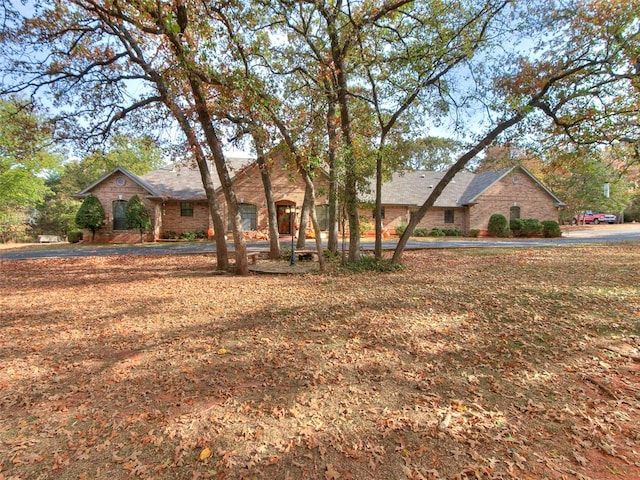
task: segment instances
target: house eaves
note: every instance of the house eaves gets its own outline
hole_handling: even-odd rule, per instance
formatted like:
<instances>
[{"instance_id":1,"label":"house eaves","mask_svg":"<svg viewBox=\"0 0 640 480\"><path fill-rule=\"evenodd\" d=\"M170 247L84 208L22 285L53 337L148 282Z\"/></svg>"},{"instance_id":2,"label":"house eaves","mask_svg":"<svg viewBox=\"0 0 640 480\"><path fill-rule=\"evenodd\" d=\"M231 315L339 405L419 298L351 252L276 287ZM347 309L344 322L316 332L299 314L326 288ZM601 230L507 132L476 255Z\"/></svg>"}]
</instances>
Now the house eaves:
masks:
<instances>
[{"instance_id":1,"label":"house eaves","mask_svg":"<svg viewBox=\"0 0 640 480\"><path fill-rule=\"evenodd\" d=\"M553 199L558 207L566 205L524 167L520 166L514 166L509 168L494 171L482 172L475 175L463 197L460 200L460 204L464 206L472 205L477 203L479 197L484 193L492 186L517 169L521 170L527 176Z\"/></svg>"},{"instance_id":2,"label":"house eaves","mask_svg":"<svg viewBox=\"0 0 640 480\"><path fill-rule=\"evenodd\" d=\"M123 167L116 167L110 172L106 174L85 188L80 192L72 196L82 198L88 196L95 187L107 179L117 173L120 173L125 176L148 192L148 198L162 198L160 192L142 178L134 174L125 168Z\"/></svg>"},{"instance_id":3,"label":"house eaves","mask_svg":"<svg viewBox=\"0 0 640 480\"><path fill-rule=\"evenodd\" d=\"M390 181L383 184L381 193L383 205L392 206L407 206L414 207L422 205L442 178L446 172L437 172L422 170L394 173ZM435 207L448 208L455 208L460 206L459 201L463 196L474 176L471 172L461 170L445 188L434 204ZM375 202L373 193L363 197L364 202ZM373 183L370 187L371 192L375 191Z\"/></svg>"},{"instance_id":4,"label":"house eaves","mask_svg":"<svg viewBox=\"0 0 640 480\"><path fill-rule=\"evenodd\" d=\"M206 193L203 184L199 168L190 166L167 166L143 175L143 179L149 184L167 200L186 201L202 201L206 200ZM254 159L237 157L239 158L229 158L227 163L231 176L232 181L241 173L255 163ZM217 193L221 188L221 184L216 170L213 165L209 166L214 189Z\"/></svg>"}]
</instances>

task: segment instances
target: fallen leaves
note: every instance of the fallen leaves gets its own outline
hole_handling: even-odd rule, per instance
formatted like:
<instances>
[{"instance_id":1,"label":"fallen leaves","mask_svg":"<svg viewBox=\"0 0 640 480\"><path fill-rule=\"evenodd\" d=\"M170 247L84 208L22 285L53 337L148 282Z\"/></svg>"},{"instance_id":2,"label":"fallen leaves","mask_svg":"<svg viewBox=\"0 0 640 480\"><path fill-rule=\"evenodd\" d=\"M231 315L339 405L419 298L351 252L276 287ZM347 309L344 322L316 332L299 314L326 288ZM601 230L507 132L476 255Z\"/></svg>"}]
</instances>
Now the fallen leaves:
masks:
<instances>
[{"instance_id":1,"label":"fallen leaves","mask_svg":"<svg viewBox=\"0 0 640 480\"><path fill-rule=\"evenodd\" d=\"M342 477L341 476L340 472L336 470L334 466L331 464L327 464L324 476L325 480L338 480Z\"/></svg>"},{"instance_id":2,"label":"fallen leaves","mask_svg":"<svg viewBox=\"0 0 640 480\"><path fill-rule=\"evenodd\" d=\"M528 251L525 272L518 250L406 252L407 270L393 274L293 277L254 276L243 278L212 275L211 256L70 259L0 263L0 459L0 478L34 478L50 476L112 480L120 478L321 478L339 480L378 478L535 478L590 477L603 479L640 476L637 453L640 385L638 381L640 251L634 246L608 247L606 268L587 260L602 253L596 248Z\"/></svg>"},{"instance_id":3,"label":"fallen leaves","mask_svg":"<svg viewBox=\"0 0 640 480\"><path fill-rule=\"evenodd\" d=\"M211 457L212 453L212 451L208 448L204 448L200 453L198 458L199 458L200 461L203 461Z\"/></svg>"}]
</instances>

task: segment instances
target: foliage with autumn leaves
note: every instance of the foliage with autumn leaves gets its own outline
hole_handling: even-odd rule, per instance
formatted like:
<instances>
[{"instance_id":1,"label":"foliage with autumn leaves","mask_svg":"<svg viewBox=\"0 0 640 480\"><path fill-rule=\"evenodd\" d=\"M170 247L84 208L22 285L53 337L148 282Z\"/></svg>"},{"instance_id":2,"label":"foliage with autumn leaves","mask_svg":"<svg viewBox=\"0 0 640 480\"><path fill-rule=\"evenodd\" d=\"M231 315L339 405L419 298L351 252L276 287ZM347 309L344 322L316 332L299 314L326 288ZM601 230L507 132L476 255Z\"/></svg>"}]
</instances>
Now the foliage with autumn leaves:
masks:
<instances>
[{"instance_id":1,"label":"foliage with autumn leaves","mask_svg":"<svg viewBox=\"0 0 640 480\"><path fill-rule=\"evenodd\" d=\"M207 159L212 159L230 212L238 273L248 273L241 221L223 150L224 138L250 142L257 152L267 152L279 144L286 150L293 172L304 177L310 196L314 196L312 179L319 165L327 165L330 177L329 216L333 228L339 220L338 199L343 207L350 234L348 261L356 262L360 254L357 207L360 188L375 176L376 212L381 210L381 183L410 149L406 140L428 136L428 126L441 126L464 137L458 156L424 204L413 214L392 260L399 263L409 235L457 171L467 167L488 145L510 138L543 146L550 140L561 149L638 145L639 136L637 75L640 51L637 12L632 2L574 0L550 5L547 1L511 2L507 0L410 2L406 0L377 0L373 2L255 1L211 5L189 0L170 2L79 0L54 3L35 0L32 16L25 16L6 2L1 5L7 14L0 48L5 59L0 94L30 96L49 94L67 108L59 119L67 137L87 143L111 134L119 126L152 131L173 121L190 160L199 166L215 230L223 230L226 223L215 200ZM217 265L228 267L226 243L216 244ZM381 223L376 221L376 256L381 256ZM329 231L329 249L337 250L337 227Z\"/></svg>"}]
</instances>

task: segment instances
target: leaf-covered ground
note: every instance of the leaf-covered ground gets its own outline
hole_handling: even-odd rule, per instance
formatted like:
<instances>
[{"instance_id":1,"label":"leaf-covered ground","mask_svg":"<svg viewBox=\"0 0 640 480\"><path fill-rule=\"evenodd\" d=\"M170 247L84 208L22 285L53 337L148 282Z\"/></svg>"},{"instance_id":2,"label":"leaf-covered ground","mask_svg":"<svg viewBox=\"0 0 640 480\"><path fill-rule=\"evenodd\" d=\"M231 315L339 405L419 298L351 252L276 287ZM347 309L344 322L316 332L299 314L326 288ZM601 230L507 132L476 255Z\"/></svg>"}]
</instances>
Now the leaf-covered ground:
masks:
<instances>
[{"instance_id":1,"label":"leaf-covered ground","mask_svg":"<svg viewBox=\"0 0 640 480\"><path fill-rule=\"evenodd\" d=\"M128 257L18 261L0 261L0 479L344 479L527 478L574 479L640 479L640 249L636 244L618 246L515 250L435 250L405 254L406 270L397 273L238 277L212 274L212 256Z\"/></svg>"}]
</instances>

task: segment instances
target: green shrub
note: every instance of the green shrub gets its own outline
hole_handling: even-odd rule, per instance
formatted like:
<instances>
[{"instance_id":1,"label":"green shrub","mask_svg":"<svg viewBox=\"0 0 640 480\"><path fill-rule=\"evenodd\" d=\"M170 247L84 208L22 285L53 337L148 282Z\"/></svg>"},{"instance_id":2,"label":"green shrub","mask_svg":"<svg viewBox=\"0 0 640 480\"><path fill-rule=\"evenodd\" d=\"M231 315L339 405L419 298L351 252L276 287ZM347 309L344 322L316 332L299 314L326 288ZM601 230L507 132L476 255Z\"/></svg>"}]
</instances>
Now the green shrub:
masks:
<instances>
[{"instance_id":1,"label":"green shrub","mask_svg":"<svg viewBox=\"0 0 640 480\"><path fill-rule=\"evenodd\" d=\"M359 231L361 236L374 229L374 224L368 218L364 216L360 216L359 219Z\"/></svg>"},{"instance_id":2,"label":"green shrub","mask_svg":"<svg viewBox=\"0 0 640 480\"><path fill-rule=\"evenodd\" d=\"M470 229L469 232L469 236L472 237L476 238L479 237L480 231L479 229Z\"/></svg>"},{"instance_id":3,"label":"green shrub","mask_svg":"<svg viewBox=\"0 0 640 480\"><path fill-rule=\"evenodd\" d=\"M463 235L461 234L463 233L459 230L457 229L446 229L444 230L445 236L453 236L455 237Z\"/></svg>"},{"instance_id":4,"label":"green shrub","mask_svg":"<svg viewBox=\"0 0 640 480\"><path fill-rule=\"evenodd\" d=\"M489 220L488 227L488 231L491 236L500 237L509 237L510 231L508 222L505 216L500 214L492 214Z\"/></svg>"},{"instance_id":5,"label":"green shrub","mask_svg":"<svg viewBox=\"0 0 640 480\"><path fill-rule=\"evenodd\" d=\"M168 230L162 233L162 239L175 240L179 238L179 235L174 231Z\"/></svg>"},{"instance_id":6,"label":"green shrub","mask_svg":"<svg viewBox=\"0 0 640 480\"><path fill-rule=\"evenodd\" d=\"M205 239L207 238L207 234L205 230L201 229L196 231L195 232L195 238L198 239Z\"/></svg>"},{"instance_id":7,"label":"green shrub","mask_svg":"<svg viewBox=\"0 0 640 480\"><path fill-rule=\"evenodd\" d=\"M542 223L537 219L531 218L529 219L525 219L524 222L525 232L526 236L534 236L542 234L543 227Z\"/></svg>"},{"instance_id":8,"label":"green shrub","mask_svg":"<svg viewBox=\"0 0 640 480\"><path fill-rule=\"evenodd\" d=\"M509 221L509 227L513 236L518 237L522 237L526 236L525 231L525 223L523 219L519 218L514 218Z\"/></svg>"},{"instance_id":9,"label":"green shrub","mask_svg":"<svg viewBox=\"0 0 640 480\"><path fill-rule=\"evenodd\" d=\"M82 240L83 236L83 231L81 230L70 230L67 235L67 239L69 243L77 243Z\"/></svg>"},{"instance_id":10,"label":"green shrub","mask_svg":"<svg viewBox=\"0 0 640 480\"><path fill-rule=\"evenodd\" d=\"M562 234L559 224L555 221L551 220L547 220L542 222L542 231L545 238L551 238L560 237Z\"/></svg>"},{"instance_id":11,"label":"green shrub","mask_svg":"<svg viewBox=\"0 0 640 480\"><path fill-rule=\"evenodd\" d=\"M513 236L518 237L527 237L536 236L541 234L543 229L542 223L537 219L519 219L513 219L509 222L509 226Z\"/></svg>"},{"instance_id":12,"label":"green shrub","mask_svg":"<svg viewBox=\"0 0 640 480\"><path fill-rule=\"evenodd\" d=\"M182 232L179 237L180 239L187 240L191 241L196 239L196 235L195 232Z\"/></svg>"},{"instance_id":13,"label":"green shrub","mask_svg":"<svg viewBox=\"0 0 640 480\"><path fill-rule=\"evenodd\" d=\"M404 233L407 227L407 224L403 223L402 224L398 224L395 228L395 234L398 236L402 236Z\"/></svg>"},{"instance_id":14,"label":"green shrub","mask_svg":"<svg viewBox=\"0 0 640 480\"><path fill-rule=\"evenodd\" d=\"M427 237L429 234L429 229L428 229L424 227L418 227L416 228L415 229L413 235L417 237Z\"/></svg>"},{"instance_id":15,"label":"green shrub","mask_svg":"<svg viewBox=\"0 0 640 480\"><path fill-rule=\"evenodd\" d=\"M105 212L99 199L91 193L85 198L76 215L75 221L78 227L90 229L92 232L92 241L94 240L96 231L103 226L105 219Z\"/></svg>"},{"instance_id":16,"label":"green shrub","mask_svg":"<svg viewBox=\"0 0 640 480\"><path fill-rule=\"evenodd\" d=\"M144 238L143 235L145 231L151 229L151 216L148 209L136 194L126 203L125 214L126 224L128 229L135 229L139 231L141 244Z\"/></svg>"},{"instance_id":17,"label":"green shrub","mask_svg":"<svg viewBox=\"0 0 640 480\"><path fill-rule=\"evenodd\" d=\"M432 237L441 237L445 236L445 232L441 229L438 228L434 228L429 231L428 235Z\"/></svg>"}]
</instances>

